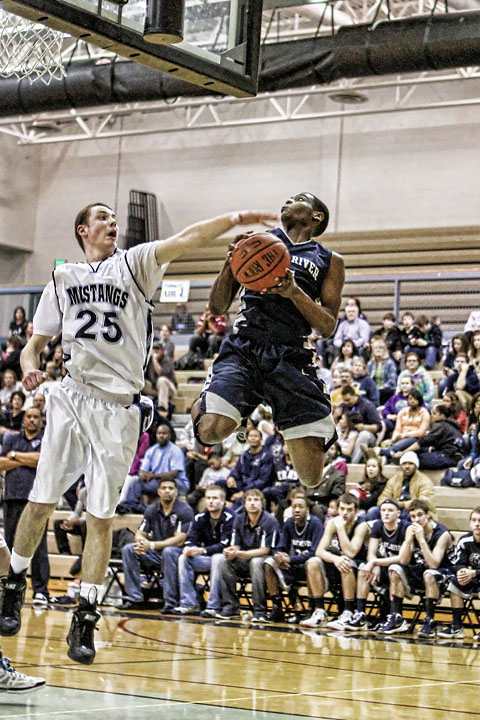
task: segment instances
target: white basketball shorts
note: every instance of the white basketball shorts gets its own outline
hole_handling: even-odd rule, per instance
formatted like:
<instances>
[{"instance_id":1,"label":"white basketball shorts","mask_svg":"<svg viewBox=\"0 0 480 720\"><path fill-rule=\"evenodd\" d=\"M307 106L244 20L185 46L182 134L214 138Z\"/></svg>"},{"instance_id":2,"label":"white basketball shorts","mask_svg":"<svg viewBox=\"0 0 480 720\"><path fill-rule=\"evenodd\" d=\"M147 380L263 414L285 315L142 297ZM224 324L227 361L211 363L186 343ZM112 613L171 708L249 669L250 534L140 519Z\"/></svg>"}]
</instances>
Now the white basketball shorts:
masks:
<instances>
[{"instance_id":1,"label":"white basketball shorts","mask_svg":"<svg viewBox=\"0 0 480 720\"><path fill-rule=\"evenodd\" d=\"M140 412L136 405L125 406L115 399L108 398L105 393L66 377L60 385L51 391L47 408L47 419L35 481L29 497L32 502L54 504L70 486L84 473L87 490L87 511L98 518L113 518L123 483L133 460L136 450L139 434Z\"/></svg>"}]
</instances>

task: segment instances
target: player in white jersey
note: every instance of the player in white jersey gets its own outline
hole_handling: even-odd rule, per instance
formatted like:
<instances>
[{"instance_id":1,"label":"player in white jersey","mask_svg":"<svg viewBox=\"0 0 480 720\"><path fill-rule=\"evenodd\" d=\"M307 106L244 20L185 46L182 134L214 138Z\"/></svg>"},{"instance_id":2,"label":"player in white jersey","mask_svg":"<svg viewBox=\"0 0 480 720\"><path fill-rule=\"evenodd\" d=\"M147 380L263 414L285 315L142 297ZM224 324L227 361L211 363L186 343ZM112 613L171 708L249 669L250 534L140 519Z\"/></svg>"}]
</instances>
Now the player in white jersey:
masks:
<instances>
[{"instance_id":1,"label":"player in white jersey","mask_svg":"<svg viewBox=\"0 0 480 720\"><path fill-rule=\"evenodd\" d=\"M96 599L104 578L111 551L112 520L122 484L133 459L142 422L139 394L144 384L144 371L150 353L152 296L169 262L185 252L209 241L239 225L268 224L276 217L270 213L250 211L231 213L192 225L168 239L138 246L125 251L117 249L118 227L115 212L103 203L93 203L79 212L75 220L75 235L86 256L86 262L58 266L44 291L34 318L34 333L22 352L23 385L27 391L35 390L44 380L46 375L39 370L40 354L52 337L61 333L68 376L50 394L45 435L35 481L29 500L18 525L0 613L0 634L15 635L20 627L26 570L43 533L48 518L57 505L58 499L79 475L84 473L88 492L87 513L87 535L82 564L83 572L79 608L73 613L72 624L67 640L69 658L90 665L95 657L94 630L100 616L96 609Z\"/></svg>"},{"instance_id":2,"label":"player in white jersey","mask_svg":"<svg viewBox=\"0 0 480 720\"><path fill-rule=\"evenodd\" d=\"M10 664L9 659L3 656L0 649L0 693L5 692L16 694L21 694L35 690L45 686L45 679L38 677L28 676L15 670ZM10 558L10 553L2 535L0 533L0 578L2 578L7 574Z\"/></svg>"}]
</instances>

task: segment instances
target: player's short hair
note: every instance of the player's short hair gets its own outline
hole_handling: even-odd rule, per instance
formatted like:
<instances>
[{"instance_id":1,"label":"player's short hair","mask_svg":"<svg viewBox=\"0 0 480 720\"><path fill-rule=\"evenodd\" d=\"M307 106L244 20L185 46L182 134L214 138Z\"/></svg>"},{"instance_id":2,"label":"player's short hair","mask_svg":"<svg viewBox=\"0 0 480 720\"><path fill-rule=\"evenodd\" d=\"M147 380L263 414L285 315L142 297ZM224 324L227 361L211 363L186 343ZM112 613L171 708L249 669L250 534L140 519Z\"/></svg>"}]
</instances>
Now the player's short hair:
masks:
<instances>
[{"instance_id":1,"label":"player's short hair","mask_svg":"<svg viewBox=\"0 0 480 720\"><path fill-rule=\"evenodd\" d=\"M480 514L480 506L478 506L472 510L470 515L469 519L470 521L473 515L474 514Z\"/></svg>"},{"instance_id":2,"label":"player's short hair","mask_svg":"<svg viewBox=\"0 0 480 720\"><path fill-rule=\"evenodd\" d=\"M351 493L347 492L338 497L338 504L343 503L349 505L354 504L357 509L359 506L359 498Z\"/></svg>"},{"instance_id":3,"label":"player's short hair","mask_svg":"<svg viewBox=\"0 0 480 720\"><path fill-rule=\"evenodd\" d=\"M323 213L324 217L323 220L317 223L313 236L317 236L323 234L328 226L329 220L329 211L327 207L321 200L311 193L305 193L313 198L312 206L314 210Z\"/></svg>"},{"instance_id":4,"label":"player's short hair","mask_svg":"<svg viewBox=\"0 0 480 720\"><path fill-rule=\"evenodd\" d=\"M416 320L416 324L421 327L423 327L427 325L430 321L428 317L424 314L422 314L417 316Z\"/></svg>"},{"instance_id":5,"label":"player's short hair","mask_svg":"<svg viewBox=\"0 0 480 720\"><path fill-rule=\"evenodd\" d=\"M251 488L246 490L244 494L242 501L245 506L245 502L248 496L255 496L260 498L262 502L262 508L266 508L266 499L264 495L259 489L255 488Z\"/></svg>"},{"instance_id":6,"label":"player's short hair","mask_svg":"<svg viewBox=\"0 0 480 720\"><path fill-rule=\"evenodd\" d=\"M24 403L26 398L25 394L21 391L20 390L16 390L14 391L13 391L10 397L10 404L14 396L19 396L22 402L22 407Z\"/></svg>"},{"instance_id":7,"label":"player's short hair","mask_svg":"<svg viewBox=\"0 0 480 720\"><path fill-rule=\"evenodd\" d=\"M160 488L163 484L168 483L172 483L178 490L178 486L176 480L173 478L164 478L160 480L158 487Z\"/></svg>"},{"instance_id":8,"label":"player's short hair","mask_svg":"<svg viewBox=\"0 0 480 720\"><path fill-rule=\"evenodd\" d=\"M406 316L409 316L415 319L415 316L413 312L409 310L402 312L402 318Z\"/></svg>"},{"instance_id":9,"label":"player's short hair","mask_svg":"<svg viewBox=\"0 0 480 720\"><path fill-rule=\"evenodd\" d=\"M80 247L84 252L84 244L82 239L77 230L78 226L88 224L91 209L96 206L103 206L113 211L108 204L101 202L96 202L88 205L78 212L74 222L74 230L75 236Z\"/></svg>"},{"instance_id":10,"label":"player's short hair","mask_svg":"<svg viewBox=\"0 0 480 720\"><path fill-rule=\"evenodd\" d=\"M383 500L381 504L380 503L380 508L387 504L390 504L394 506L397 510L401 511L401 507L399 503L393 498L388 498L384 500Z\"/></svg>"},{"instance_id":11,"label":"player's short hair","mask_svg":"<svg viewBox=\"0 0 480 720\"><path fill-rule=\"evenodd\" d=\"M225 501L226 497L226 494L225 489L218 485L209 485L205 490L205 494L206 496L207 492L214 491L220 493L221 497Z\"/></svg>"},{"instance_id":12,"label":"player's short hair","mask_svg":"<svg viewBox=\"0 0 480 720\"><path fill-rule=\"evenodd\" d=\"M342 387L341 394L342 396L349 395L355 395L357 394L355 388L354 388L351 386L347 385Z\"/></svg>"},{"instance_id":13,"label":"player's short hair","mask_svg":"<svg viewBox=\"0 0 480 720\"><path fill-rule=\"evenodd\" d=\"M289 497L291 503L296 499L300 499L305 501L305 502L308 507L308 501L307 496L305 491L300 488L296 488L296 489L292 491Z\"/></svg>"},{"instance_id":14,"label":"player's short hair","mask_svg":"<svg viewBox=\"0 0 480 720\"><path fill-rule=\"evenodd\" d=\"M415 351L410 351L406 354L405 359L406 361L410 356L415 357L420 363L420 358L421 360L419 353Z\"/></svg>"},{"instance_id":15,"label":"player's short hair","mask_svg":"<svg viewBox=\"0 0 480 720\"><path fill-rule=\"evenodd\" d=\"M418 498L413 500L408 508L409 513L413 511L414 510L422 510L427 515L430 511L431 513L431 508L429 504L426 502Z\"/></svg>"},{"instance_id":16,"label":"player's short hair","mask_svg":"<svg viewBox=\"0 0 480 720\"><path fill-rule=\"evenodd\" d=\"M390 311L388 311L383 315L383 319L389 319L393 321L397 320L396 319L394 313Z\"/></svg>"},{"instance_id":17,"label":"player's short hair","mask_svg":"<svg viewBox=\"0 0 480 720\"><path fill-rule=\"evenodd\" d=\"M446 419L447 418L451 417L453 413L451 408L445 404L437 404L433 409L438 413L444 415Z\"/></svg>"}]
</instances>

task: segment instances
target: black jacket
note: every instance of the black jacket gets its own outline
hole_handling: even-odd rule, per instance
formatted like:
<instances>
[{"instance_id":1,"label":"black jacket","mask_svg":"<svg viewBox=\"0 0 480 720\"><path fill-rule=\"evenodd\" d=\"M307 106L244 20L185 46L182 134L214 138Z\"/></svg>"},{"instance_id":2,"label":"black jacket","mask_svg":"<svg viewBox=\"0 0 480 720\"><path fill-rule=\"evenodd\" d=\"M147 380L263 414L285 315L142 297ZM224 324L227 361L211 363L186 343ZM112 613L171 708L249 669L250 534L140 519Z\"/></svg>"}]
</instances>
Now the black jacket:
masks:
<instances>
[{"instance_id":1,"label":"black jacket","mask_svg":"<svg viewBox=\"0 0 480 720\"><path fill-rule=\"evenodd\" d=\"M461 447L462 439L462 433L456 421L449 418L434 423L430 431L424 436L418 439L417 441L422 451L432 450L446 455L456 462L462 457Z\"/></svg>"}]
</instances>

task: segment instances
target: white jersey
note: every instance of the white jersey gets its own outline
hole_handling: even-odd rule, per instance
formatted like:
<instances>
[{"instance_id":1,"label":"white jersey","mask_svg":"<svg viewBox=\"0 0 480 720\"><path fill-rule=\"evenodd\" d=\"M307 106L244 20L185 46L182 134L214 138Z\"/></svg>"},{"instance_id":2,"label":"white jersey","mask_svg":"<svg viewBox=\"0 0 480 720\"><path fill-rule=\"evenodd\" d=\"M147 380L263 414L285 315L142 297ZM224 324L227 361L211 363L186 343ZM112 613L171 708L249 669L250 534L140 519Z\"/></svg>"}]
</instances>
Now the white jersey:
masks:
<instances>
[{"instance_id":1,"label":"white jersey","mask_svg":"<svg viewBox=\"0 0 480 720\"><path fill-rule=\"evenodd\" d=\"M71 377L77 381L114 395L130 397L144 387L144 372L150 353L153 334L151 315L153 307L151 299L168 265L156 265L155 252L158 242L135 246L127 251L118 249L109 257L97 263L67 263L57 267L43 293L33 320L35 334L51 337L61 333L65 365Z\"/></svg>"}]
</instances>

